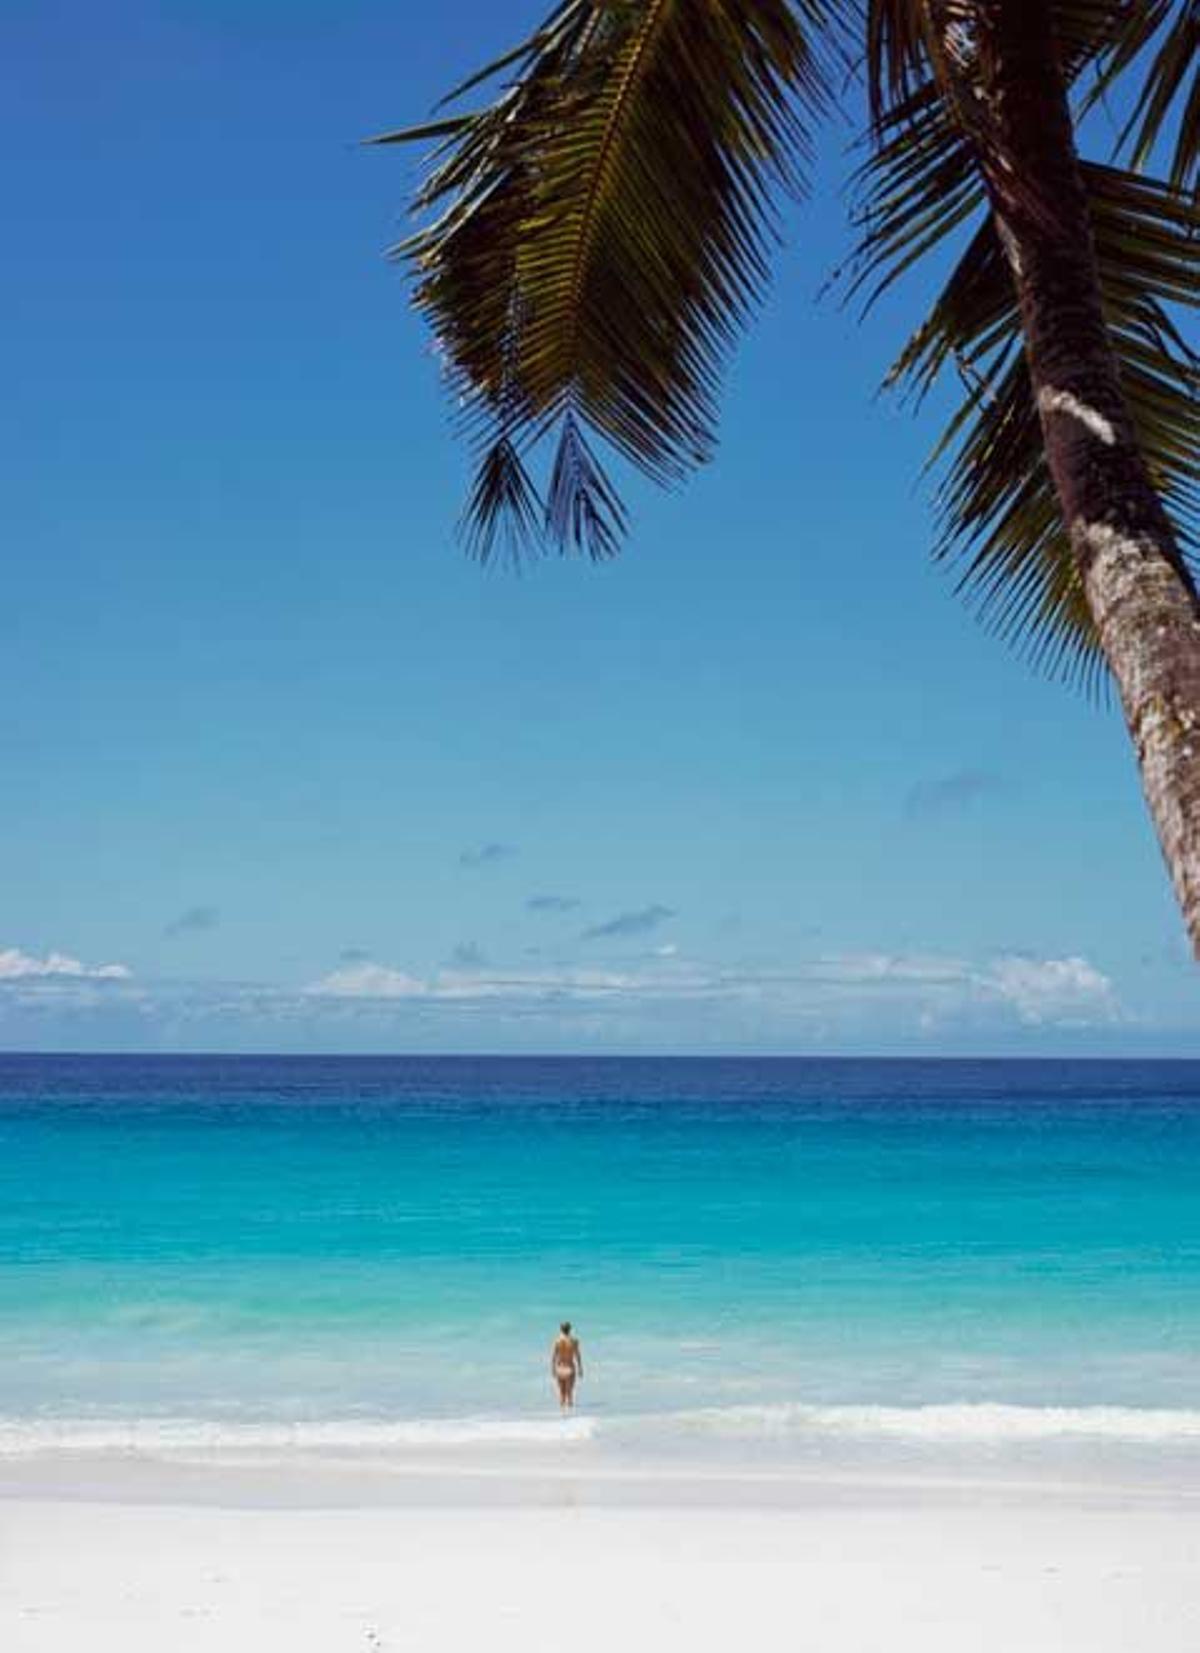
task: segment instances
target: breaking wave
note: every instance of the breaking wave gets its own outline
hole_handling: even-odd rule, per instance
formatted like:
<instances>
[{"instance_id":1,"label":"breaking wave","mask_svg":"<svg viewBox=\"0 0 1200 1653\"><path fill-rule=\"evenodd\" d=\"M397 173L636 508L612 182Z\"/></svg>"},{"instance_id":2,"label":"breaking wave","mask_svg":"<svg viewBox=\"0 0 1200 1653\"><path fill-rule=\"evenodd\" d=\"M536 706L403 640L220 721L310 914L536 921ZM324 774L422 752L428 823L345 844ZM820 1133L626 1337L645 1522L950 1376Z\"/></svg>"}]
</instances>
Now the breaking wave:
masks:
<instances>
[{"instance_id":1,"label":"breaking wave","mask_svg":"<svg viewBox=\"0 0 1200 1653\"><path fill-rule=\"evenodd\" d=\"M470 1417L435 1419L352 1418L296 1421L177 1418L0 1418L0 1457L54 1454L136 1455L153 1458L324 1455L403 1458L412 1454L575 1450L593 1444L630 1448L705 1442L802 1448L837 1442L890 1441L899 1444L991 1447L1072 1439L1147 1447L1200 1444L1200 1410L1106 1406L1042 1407L997 1403L932 1404L904 1407L877 1405L790 1405L712 1407L665 1413L555 1417Z\"/></svg>"}]
</instances>

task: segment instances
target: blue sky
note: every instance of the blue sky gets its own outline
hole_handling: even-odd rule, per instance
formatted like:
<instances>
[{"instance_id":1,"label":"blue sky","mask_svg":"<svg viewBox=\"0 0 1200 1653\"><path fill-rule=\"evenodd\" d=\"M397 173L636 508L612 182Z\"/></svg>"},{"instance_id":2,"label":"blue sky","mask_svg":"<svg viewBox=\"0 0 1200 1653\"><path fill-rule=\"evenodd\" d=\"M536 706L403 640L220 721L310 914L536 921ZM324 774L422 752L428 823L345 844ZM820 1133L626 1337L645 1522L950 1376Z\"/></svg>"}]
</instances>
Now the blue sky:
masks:
<instances>
[{"instance_id":1,"label":"blue sky","mask_svg":"<svg viewBox=\"0 0 1200 1653\"><path fill-rule=\"evenodd\" d=\"M832 134L813 202L789 216L774 291L731 372L717 463L671 497L630 482L633 535L613 565L548 560L518 576L469 564L452 537L464 476L426 337L383 250L396 236L415 164L405 152L362 149L359 137L425 116L438 94L539 15L525 0L454 0L432 11L373 0L174 0L8 0L3 61L6 395L0 512L10 562L0 735L7 779L0 920L0 1042L12 1049L1200 1051L1200 1004L1119 716L1038 677L972 620L930 558L930 489L917 476L938 424L874 396L891 351L920 311L911 288L863 325L818 290L848 245L837 183L850 130Z\"/></svg>"}]
</instances>

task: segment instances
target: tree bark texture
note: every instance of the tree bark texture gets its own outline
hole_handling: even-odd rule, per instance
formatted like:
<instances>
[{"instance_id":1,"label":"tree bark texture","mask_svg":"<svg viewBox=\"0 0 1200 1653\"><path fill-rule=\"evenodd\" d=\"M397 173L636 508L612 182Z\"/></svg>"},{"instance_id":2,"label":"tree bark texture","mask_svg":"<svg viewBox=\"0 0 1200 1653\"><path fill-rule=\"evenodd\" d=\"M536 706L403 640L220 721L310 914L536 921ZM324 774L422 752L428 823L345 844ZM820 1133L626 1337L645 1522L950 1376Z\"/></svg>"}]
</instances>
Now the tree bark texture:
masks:
<instances>
[{"instance_id":1,"label":"tree bark texture","mask_svg":"<svg viewBox=\"0 0 1200 1653\"><path fill-rule=\"evenodd\" d=\"M1134 436L1103 311L1088 208L1047 0L935 0L931 7L961 119L972 139L1018 295L1027 360L1043 431L1046 456L1097 633L1116 684L1139 764L1143 788L1196 958L1200 958L1200 608L1193 583Z\"/></svg>"}]
</instances>

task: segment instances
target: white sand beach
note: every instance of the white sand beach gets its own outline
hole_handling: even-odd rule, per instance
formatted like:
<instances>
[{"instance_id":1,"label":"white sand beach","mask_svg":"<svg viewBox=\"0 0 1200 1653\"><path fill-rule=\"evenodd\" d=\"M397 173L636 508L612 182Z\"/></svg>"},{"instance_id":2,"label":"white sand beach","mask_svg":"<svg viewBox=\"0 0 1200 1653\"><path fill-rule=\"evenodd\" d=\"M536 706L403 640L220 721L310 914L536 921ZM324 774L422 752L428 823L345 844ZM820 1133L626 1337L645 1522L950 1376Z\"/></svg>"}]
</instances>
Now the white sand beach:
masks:
<instances>
[{"instance_id":1,"label":"white sand beach","mask_svg":"<svg viewBox=\"0 0 1200 1653\"><path fill-rule=\"evenodd\" d=\"M437 1475L353 1481L274 1481L270 1487L214 1472L192 1480L130 1475L128 1466L39 1480L36 1468L9 1484L0 1506L0 1644L7 1653L183 1653L214 1648L226 1653L441 1653L485 1647L491 1653L622 1653L631 1648L723 1650L758 1642L826 1653L1195 1653L1200 1644L1200 1499L1179 1489L799 1481L771 1483L597 1482L566 1476L536 1482Z\"/></svg>"}]
</instances>

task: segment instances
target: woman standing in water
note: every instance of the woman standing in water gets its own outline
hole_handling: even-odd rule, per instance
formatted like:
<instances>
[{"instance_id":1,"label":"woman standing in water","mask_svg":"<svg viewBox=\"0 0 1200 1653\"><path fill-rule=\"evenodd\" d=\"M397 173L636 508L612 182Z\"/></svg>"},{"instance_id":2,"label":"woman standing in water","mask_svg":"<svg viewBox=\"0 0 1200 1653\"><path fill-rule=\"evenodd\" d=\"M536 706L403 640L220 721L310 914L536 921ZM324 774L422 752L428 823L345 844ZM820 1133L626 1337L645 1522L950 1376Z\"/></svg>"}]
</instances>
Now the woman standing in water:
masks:
<instances>
[{"instance_id":1,"label":"woman standing in water","mask_svg":"<svg viewBox=\"0 0 1200 1653\"><path fill-rule=\"evenodd\" d=\"M551 1370L558 1388L561 1409L573 1408L576 1381L583 1376L582 1359L579 1341L573 1334L570 1321L563 1321L552 1348L551 1359Z\"/></svg>"}]
</instances>

